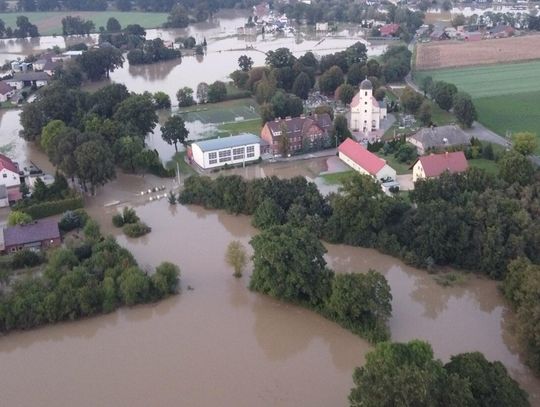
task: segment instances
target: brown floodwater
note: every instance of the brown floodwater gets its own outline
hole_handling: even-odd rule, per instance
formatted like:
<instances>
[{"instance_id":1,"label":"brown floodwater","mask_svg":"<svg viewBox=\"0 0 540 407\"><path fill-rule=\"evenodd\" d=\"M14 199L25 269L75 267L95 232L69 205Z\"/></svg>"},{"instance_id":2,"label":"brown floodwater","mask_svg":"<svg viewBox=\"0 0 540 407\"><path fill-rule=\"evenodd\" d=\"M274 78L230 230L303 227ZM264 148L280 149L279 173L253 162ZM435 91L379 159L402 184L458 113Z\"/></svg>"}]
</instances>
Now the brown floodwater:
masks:
<instances>
[{"instance_id":1,"label":"brown floodwater","mask_svg":"<svg viewBox=\"0 0 540 407\"><path fill-rule=\"evenodd\" d=\"M89 201L89 210L100 222L104 232L114 234L122 245L132 251L142 267L148 270L165 260L177 263L182 271L182 291L179 295L156 304L123 309L109 315L8 335L0 339L0 406L169 406L174 405L275 406L346 406L353 368L362 364L370 344L312 312L251 292L246 288L250 270L239 280L232 277L232 271L224 260L226 246L232 240L240 240L247 248L251 237L257 233L246 216L235 216L194 206L171 206L164 200L149 203L137 192L164 182L153 177L122 176ZM493 281L472 277L462 286L444 288L435 283L430 275L373 250L326 244L328 265L338 272L361 272L373 268L383 273L390 283L393 296L393 316L389 323L393 340L427 339L433 346L436 356L446 361L454 353L480 350L491 360L501 360L513 375L531 394L533 405L538 405L540 383L520 361L515 341L508 329L512 319ZM102 206L113 199L136 206L139 216L154 229L141 239L128 239L111 226L110 218L117 208ZM276 175L286 175L289 170L283 164L283 172ZM175 182L169 181L165 185L172 188Z\"/></svg>"}]
</instances>

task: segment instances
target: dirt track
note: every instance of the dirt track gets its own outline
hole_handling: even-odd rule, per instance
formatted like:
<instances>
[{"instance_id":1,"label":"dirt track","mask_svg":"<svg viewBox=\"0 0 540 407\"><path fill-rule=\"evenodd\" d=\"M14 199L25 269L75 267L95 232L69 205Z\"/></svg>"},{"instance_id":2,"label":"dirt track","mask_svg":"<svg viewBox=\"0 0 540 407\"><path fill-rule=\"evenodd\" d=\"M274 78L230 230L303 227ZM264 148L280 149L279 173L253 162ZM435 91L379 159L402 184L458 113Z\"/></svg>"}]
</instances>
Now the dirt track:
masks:
<instances>
[{"instance_id":1,"label":"dirt track","mask_svg":"<svg viewBox=\"0 0 540 407\"><path fill-rule=\"evenodd\" d=\"M540 35L528 35L526 36L468 42L466 41L440 41L422 44L418 44L417 52L416 69L423 70L468 66L506 62L513 62L536 59L540 59Z\"/></svg>"}]
</instances>

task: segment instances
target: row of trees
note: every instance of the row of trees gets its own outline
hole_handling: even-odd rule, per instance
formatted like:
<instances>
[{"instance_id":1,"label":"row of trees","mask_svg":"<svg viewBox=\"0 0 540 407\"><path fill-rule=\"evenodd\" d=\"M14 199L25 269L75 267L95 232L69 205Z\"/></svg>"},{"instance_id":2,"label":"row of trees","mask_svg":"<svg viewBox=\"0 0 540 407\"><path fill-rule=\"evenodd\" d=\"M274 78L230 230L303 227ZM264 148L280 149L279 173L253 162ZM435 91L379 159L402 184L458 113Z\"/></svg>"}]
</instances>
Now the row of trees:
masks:
<instances>
[{"instance_id":1,"label":"row of trees","mask_svg":"<svg viewBox=\"0 0 540 407\"><path fill-rule=\"evenodd\" d=\"M112 237L103 238L96 222L92 220L87 220L83 230L84 239L76 239L68 241L65 247L57 249L49 254L44 271L40 276L18 279L0 291L0 332L7 332L14 329L27 329L49 323L80 318L113 311L121 306L156 301L177 292L179 284L179 268L171 263L162 263L151 276L140 269L130 252L120 247Z\"/></svg>"},{"instance_id":2,"label":"row of trees","mask_svg":"<svg viewBox=\"0 0 540 407\"><path fill-rule=\"evenodd\" d=\"M37 37L40 35L37 26L33 24L29 21L28 17L24 16L18 16L16 20L16 28L8 27L3 20L0 19L0 37L4 38L10 38L14 37L16 38Z\"/></svg>"},{"instance_id":3,"label":"row of trees","mask_svg":"<svg viewBox=\"0 0 540 407\"><path fill-rule=\"evenodd\" d=\"M143 43L137 48L132 49L127 53L127 58L130 65L148 64L180 58L182 54L179 50L172 49L165 46L163 41L160 37L152 40L148 40Z\"/></svg>"},{"instance_id":4,"label":"row of trees","mask_svg":"<svg viewBox=\"0 0 540 407\"><path fill-rule=\"evenodd\" d=\"M465 353L452 356L449 363L444 364L434 357L432 347L427 343L416 339L407 343L383 343L376 345L375 349L366 355L366 362L364 366L356 369L353 375L354 386L349 396L350 406L356 407L424 406L445 407L481 407L506 406L525 407L529 406L528 396L510 376L502 363L489 361L479 352Z\"/></svg>"},{"instance_id":5,"label":"row of trees","mask_svg":"<svg viewBox=\"0 0 540 407\"><path fill-rule=\"evenodd\" d=\"M221 81L216 81L209 85L205 82L199 83L196 90L196 101L194 97L194 91L189 87L183 87L178 90L176 95L179 107L187 107L195 105L195 104L216 103L226 100L228 91L225 83Z\"/></svg>"},{"instance_id":6,"label":"row of trees","mask_svg":"<svg viewBox=\"0 0 540 407\"><path fill-rule=\"evenodd\" d=\"M95 24L90 20L85 20L78 16L68 16L63 18L62 19L62 35L89 35L95 28Z\"/></svg>"}]
</instances>

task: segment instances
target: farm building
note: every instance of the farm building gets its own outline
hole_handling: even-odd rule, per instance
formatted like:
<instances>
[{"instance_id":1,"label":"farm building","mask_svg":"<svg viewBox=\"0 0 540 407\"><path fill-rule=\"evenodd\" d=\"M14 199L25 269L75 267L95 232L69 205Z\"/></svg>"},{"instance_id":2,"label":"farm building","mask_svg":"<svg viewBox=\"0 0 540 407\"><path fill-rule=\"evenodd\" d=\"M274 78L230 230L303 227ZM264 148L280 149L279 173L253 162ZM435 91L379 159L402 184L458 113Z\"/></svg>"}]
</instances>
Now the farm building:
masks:
<instances>
[{"instance_id":1,"label":"farm building","mask_svg":"<svg viewBox=\"0 0 540 407\"><path fill-rule=\"evenodd\" d=\"M328 142L329 138L328 132L332 124L330 116L326 113L318 115L302 116L293 118L277 119L267 122L261 131L261 138L269 144L269 152L275 155L280 155L280 141L282 136L282 132L285 131L289 142L289 152L292 154L298 153L305 148L311 148L318 145L323 145Z\"/></svg>"},{"instance_id":2,"label":"farm building","mask_svg":"<svg viewBox=\"0 0 540 407\"><path fill-rule=\"evenodd\" d=\"M60 234L57 221L48 219L42 219L26 225L20 225L9 227L3 229L3 251L6 253L13 252L25 249L38 250L59 246L61 242Z\"/></svg>"},{"instance_id":3,"label":"farm building","mask_svg":"<svg viewBox=\"0 0 540 407\"><path fill-rule=\"evenodd\" d=\"M418 153L422 155L431 150L443 150L449 147L469 145L470 143L470 136L465 133L462 129L455 125L449 125L445 126L424 128L419 131L406 140L417 148Z\"/></svg>"},{"instance_id":4,"label":"farm building","mask_svg":"<svg viewBox=\"0 0 540 407\"><path fill-rule=\"evenodd\" d=\"M368 175L379 181L385 180L386 181L396 179L396 171L387 164L385 160L372 153L358 143L349 138L348 138L338 147L339 158L356 171L362 174Z\"/></svg>"},{"instance_id":5,"label":"farm building","mask_svg":"<svg viewBox=\"0 0 540 407\"><path fill-rule=\"evenodd\" d=\"M465 155L461 150L456 152L448 152L440 154L432 154L425 156L419 157L415 163L411 167L413 170L413 183L420 179L433 178L437 177L446 171L453 173L459 173L467 170L468 164Z\"/></svg>"},{"instance_id":6,"label":"farm building","mask_svg":"<svg viewBox=\"0 0 540 407\"><path fill-rule=\"evenodd\" d=\"M31 71L25 72L15 73L11 79L7 79L4 81L11 86L19 90L27 86L32 86L41 87L47 85L50 80L50 76L44 72L38 72Z\"/></svg>"},{"instance_id":7,"label":"farm building","mask_svg":"<svg viewBox=\"0 0 540 407\"><path fill-rule=\"evenodd\" d=\"M381 120L385 119L387 115L386 105L382 102L377 101L373 95L373 84L366 78L360 85L360 89L351 102L350 107L351 107L350 120L350 126L353 131L359 131L368 132L380 129L380 124Z\"/></svg>"},{"instance_id":8,"label":"farm building","mask_svg":"<svg viewBox=\"0 0 540 407\"><path fill-rule=\"evenodd\" d=\"M400 28L399 24L393 24L395 23L391 24L386 24L379 28L379 32L380 32L382 37L391 37L396 36Z\"/></svg>"},{"instance_id":9,"label":"farm building","mask_svg":"<svg viewBox=\"0 0 540 407\"><path fill-rule=\"evenodd\" d=\"M0 81L0 102L6 102L14 93L14 89L4 81Z\"/></svg>"},{"instance_id":10,"label":"farm building","mask_svg":"<svg viewBox=\"0 0 540 407\"><path fill-rule=\"evenodd\" d=\"M188 148L187 156L202 169L208 169L220 167L226 165L240 164L258 160L261 154L261 139L257 136L253 134L245 134L234 136L200 141L192 143Z\"/></svg>"}]
</instances>

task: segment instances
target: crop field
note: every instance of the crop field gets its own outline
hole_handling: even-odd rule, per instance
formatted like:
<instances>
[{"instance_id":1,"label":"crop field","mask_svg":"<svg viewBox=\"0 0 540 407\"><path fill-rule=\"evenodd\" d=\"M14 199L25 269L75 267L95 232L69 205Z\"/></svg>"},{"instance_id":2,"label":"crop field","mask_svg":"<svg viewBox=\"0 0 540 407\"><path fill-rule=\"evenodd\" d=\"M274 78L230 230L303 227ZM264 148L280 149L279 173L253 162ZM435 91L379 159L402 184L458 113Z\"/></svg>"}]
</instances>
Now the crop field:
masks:
<instances>
[{"instance_id":1,"label":"crop field","mask_svg":"<svg viewBox=\"0 0 540 407\"><path fill-rule=\"evenodd\" d=\"M93 21L95 25L95 31L98 32L100 26L105 27L107 20L111 17L116 18L123 27L129 24L138 24L146 28L154 28L161 27L163 23L167 20L168 13L134 12L102 11L73 11L69 12L20 12L0 13L0 18L8 26L15 28L15 24L17 16L24 15L28 17L31 23L36 24L41 35L62 35L62 26L61 19L67 16L78 16L84 19Z\"/></svg>"},{"instance_id":2,"label":"crop field","mask_svg":"<svg viewBox=\"0 0 540 407\"><path fill-rule=\"evenodd\" d=\"M476 41L440 41L418 44L417 48L416 67L417 70L424 70L492 64L515 62L540 59L540 35L527 35L525 36Z\"/></svg>"},{"instance_id":3,"label":"crop field","mask_svg":"<svg viewBox=\"0 0 540 407\"><path fill-rule=\"evenodd\" d=\"M423 77L429 75L436 81L440 80L453 83L461 90L469 93L472 97L478 112L479 121L487 127L500 135L504 136L509 132L530 131L536 133L540 139L540 109L538 104L540 100L540 61L534 61L521 63L492 65L424 71L417 72L415 76L416 83L420 83Z\"/></svg>"},{"instance_id":4,"label":"crop field","mask_svg":"<svg viewBox=\"0 0 540 407\"><path fill-rule=\"evenodd\" d=\"M185 121L200 121L203 123L214 123L218 124L225 123L229 123L237 121L243 121L261 118L257 112L257 104L251 99L238 99L214 104L196 105L179 111Z\"/></svg>"}]
</instances>

